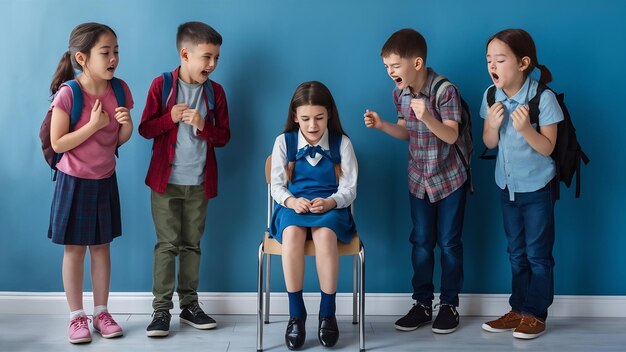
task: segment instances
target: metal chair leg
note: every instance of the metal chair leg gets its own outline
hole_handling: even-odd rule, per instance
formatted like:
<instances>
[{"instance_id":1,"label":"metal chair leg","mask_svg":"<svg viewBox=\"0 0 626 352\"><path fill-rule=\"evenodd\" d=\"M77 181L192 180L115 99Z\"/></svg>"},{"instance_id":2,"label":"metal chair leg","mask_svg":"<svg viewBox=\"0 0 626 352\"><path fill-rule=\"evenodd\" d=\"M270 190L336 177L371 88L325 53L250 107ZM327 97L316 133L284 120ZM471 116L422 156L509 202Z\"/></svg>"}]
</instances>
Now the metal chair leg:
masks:
<instances>
[{"instance_id":1,"label":"metal chair leg","mask_svg":"<svg viewBox=\"0 0 626 352\"><path fill-rule=\"evenodd\" d=\"M359 311L359 336L360 352L365 352L365 295L364 291L365 283L365 254L363 246L361 242L361 249L359 253L360 263L360 277L359 294L360 298Z\"/></svg>"},{"instance_id":2,"label":"metal chair leg","mask_svg":"<svg viewBox=\"0 0 626 352\"><path fill-rule=\"evenodd\" d=\"M261 243L259 247L258 258L258 271L257 294L257 332L257 352L263 351L263 307L262 296L263 274L263 260L264 256L263 249L263 243Z\"/></svg>"},{"instance_id":3,"label":"metal chair leg","mask_svg":"<svg viewBox=\"0 0 626 352\"><path fill-rule=\"evenodd\" d=\"M357 316L357 301L358 279L358 265L359 261L357 255L354 255L353 258L353 315L352 324L356 324L358 323Z\"/></svg>"},{"instance_id":4,"label":"metal chair leg","mask_svg":"<svg viewBox=\"0 0 626 352\"><path fill-rule=\"evenodd\" d=\"M266 257L266 274L265 279L266 277L265 290L265 313L264 322L265 324L269 324L270 320L269 321L270 309L270 291L271 269L271 255L267 254Z\"/></svg>"}]
</instances>

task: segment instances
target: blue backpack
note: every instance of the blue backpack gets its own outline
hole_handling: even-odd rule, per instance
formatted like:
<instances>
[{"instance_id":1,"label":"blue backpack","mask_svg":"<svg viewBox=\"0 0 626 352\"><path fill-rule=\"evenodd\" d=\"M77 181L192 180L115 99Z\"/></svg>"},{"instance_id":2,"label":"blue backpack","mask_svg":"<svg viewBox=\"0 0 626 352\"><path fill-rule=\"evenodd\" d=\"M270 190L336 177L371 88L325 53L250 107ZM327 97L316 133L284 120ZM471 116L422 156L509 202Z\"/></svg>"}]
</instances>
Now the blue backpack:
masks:
<instances>
[{"instance_id":1,"label":"blue backpack","mask_svg":"<svg viewBox=\"0 0 626 352\"><path fill-rule=\"evenodd\" d=\"M43 154L46 161L50 167L53 174L52 179L54 181L56 180L57 172L58 171L56 165L64 153L56 153L51 146L50 135L50 128L52 112L52 109L49 109L41 125L39 134ZM69 86L72 90L73 97L71 110L69 131L72 131L74 127L80 118L83 106L83 95L79 83L75 80L71 80L62 84ZM110 81L113 89L119 106L126 106L125 94L120 80L115 77Z\"/></svg>"}]
</instances>

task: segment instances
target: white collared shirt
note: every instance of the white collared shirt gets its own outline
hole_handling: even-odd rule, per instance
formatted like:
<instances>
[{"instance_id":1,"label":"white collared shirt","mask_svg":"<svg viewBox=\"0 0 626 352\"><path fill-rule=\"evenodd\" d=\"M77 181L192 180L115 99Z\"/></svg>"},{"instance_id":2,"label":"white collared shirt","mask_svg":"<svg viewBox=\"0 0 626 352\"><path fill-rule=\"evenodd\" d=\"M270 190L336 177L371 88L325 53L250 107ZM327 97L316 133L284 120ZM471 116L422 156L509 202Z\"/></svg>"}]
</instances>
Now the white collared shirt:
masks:
<instances>
[{"instance_id":1,"label":"white collared shirt","mask_svg":"<svg viewBox=\"0 0 626 352\"><path fill-rule=\"evenodd\" d=\"M350 139L343 134L340 148L342 176L339 180L338 188L337 192L327 197L334 200L337 204L337 208L345 208L351 205L356 197L358 170L357 160ZM287 188L289 180L287 176L286 169L288 163L286 155L286 144L284 134L281 134L276 138L272 153L271 184L271 195L277 203L285 207L285 201L294 195ZM324 150L329 150L328 129L327 129L318 143L314 146L318 145ZM309 144L299 130L297 149L299 150ZM313 158L306 156L306 160L313 166L317 165L323 156L318 153Z\"/></svg>"}]
</instances>

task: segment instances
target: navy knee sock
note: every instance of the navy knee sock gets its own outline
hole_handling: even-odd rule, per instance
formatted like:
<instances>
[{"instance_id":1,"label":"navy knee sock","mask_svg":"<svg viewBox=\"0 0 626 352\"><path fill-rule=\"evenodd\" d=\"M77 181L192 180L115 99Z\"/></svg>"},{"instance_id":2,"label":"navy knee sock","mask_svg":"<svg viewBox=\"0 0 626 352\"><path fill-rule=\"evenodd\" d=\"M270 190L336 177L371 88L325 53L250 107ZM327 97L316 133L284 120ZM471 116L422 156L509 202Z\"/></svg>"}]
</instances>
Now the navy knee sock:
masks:
<instances>
[{"instance_id":1,"label":"navy knee sock","mask_svg":"<svg viewBox=\"0 0 626 352\"><path fill-rule=\"evenodd\" d=\"M336 297L336 292L332 294L328 294L322 291L321 292L321 299L319 313L319 317L331 317L335 316L336 310L336 303L335 305Z\"/></svg>"},{"instance_id":2,"label":"navy knee sock","mask_svg":"<svg viewBox=\"0 0 626 352\"><path fill-rule=\"evenodd\" d=\"M303 295L303 291L301 290L296 292L288 292L289 306L289 313L290 317L306 319L307 315L306 309L304 304Z\"/></svg>"}]
</instances>

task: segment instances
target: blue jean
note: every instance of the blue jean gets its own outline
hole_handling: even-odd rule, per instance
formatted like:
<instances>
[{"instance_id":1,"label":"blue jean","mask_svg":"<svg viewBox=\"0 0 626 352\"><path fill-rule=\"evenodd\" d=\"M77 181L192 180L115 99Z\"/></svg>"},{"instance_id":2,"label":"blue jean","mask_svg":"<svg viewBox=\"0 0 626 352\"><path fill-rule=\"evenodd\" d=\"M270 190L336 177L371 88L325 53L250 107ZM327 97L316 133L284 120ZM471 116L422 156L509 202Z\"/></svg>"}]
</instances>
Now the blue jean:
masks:
<instances>
[{"instance_id":1,"label":"blue jean","mask_svg":"<svg viewBox=\"0 0 626 352\"><path fill-rule=\"evenodd\" d=\"M434 298L433 272L434 268L434 247L438 244L441 251L441 264L442 272L440 302L456 306L460 303L458 296L463 283L463 246L461 241L467 185L466 183L454 192L442 200L432 203L427 198L419 199L410 194L409 195L413 228L409 239L412 245L412 256L413 276L412 280L413 292L412 298L418 302L427 305L431 305Z\"/></svg>"},{"instance_id":2,"label":"blue jean","mask_svg":"<svg viewBox=\"0 0 626 352\"><path fill-rule=\"evenodd\" d=\"M554 295L554 282L553 275L554 259L552 255L555 233L554 221L555 187L553 180L543 188L533 192L515 193L515 201L509 201L509 191L506 187L501 193L501 200L503 215L503 221L508 244L508 250L512 271L512 292L509 301L513 311L529 314L541 319L546 319L548 307L552 304Z\"/></svg>"}]
</instances>

